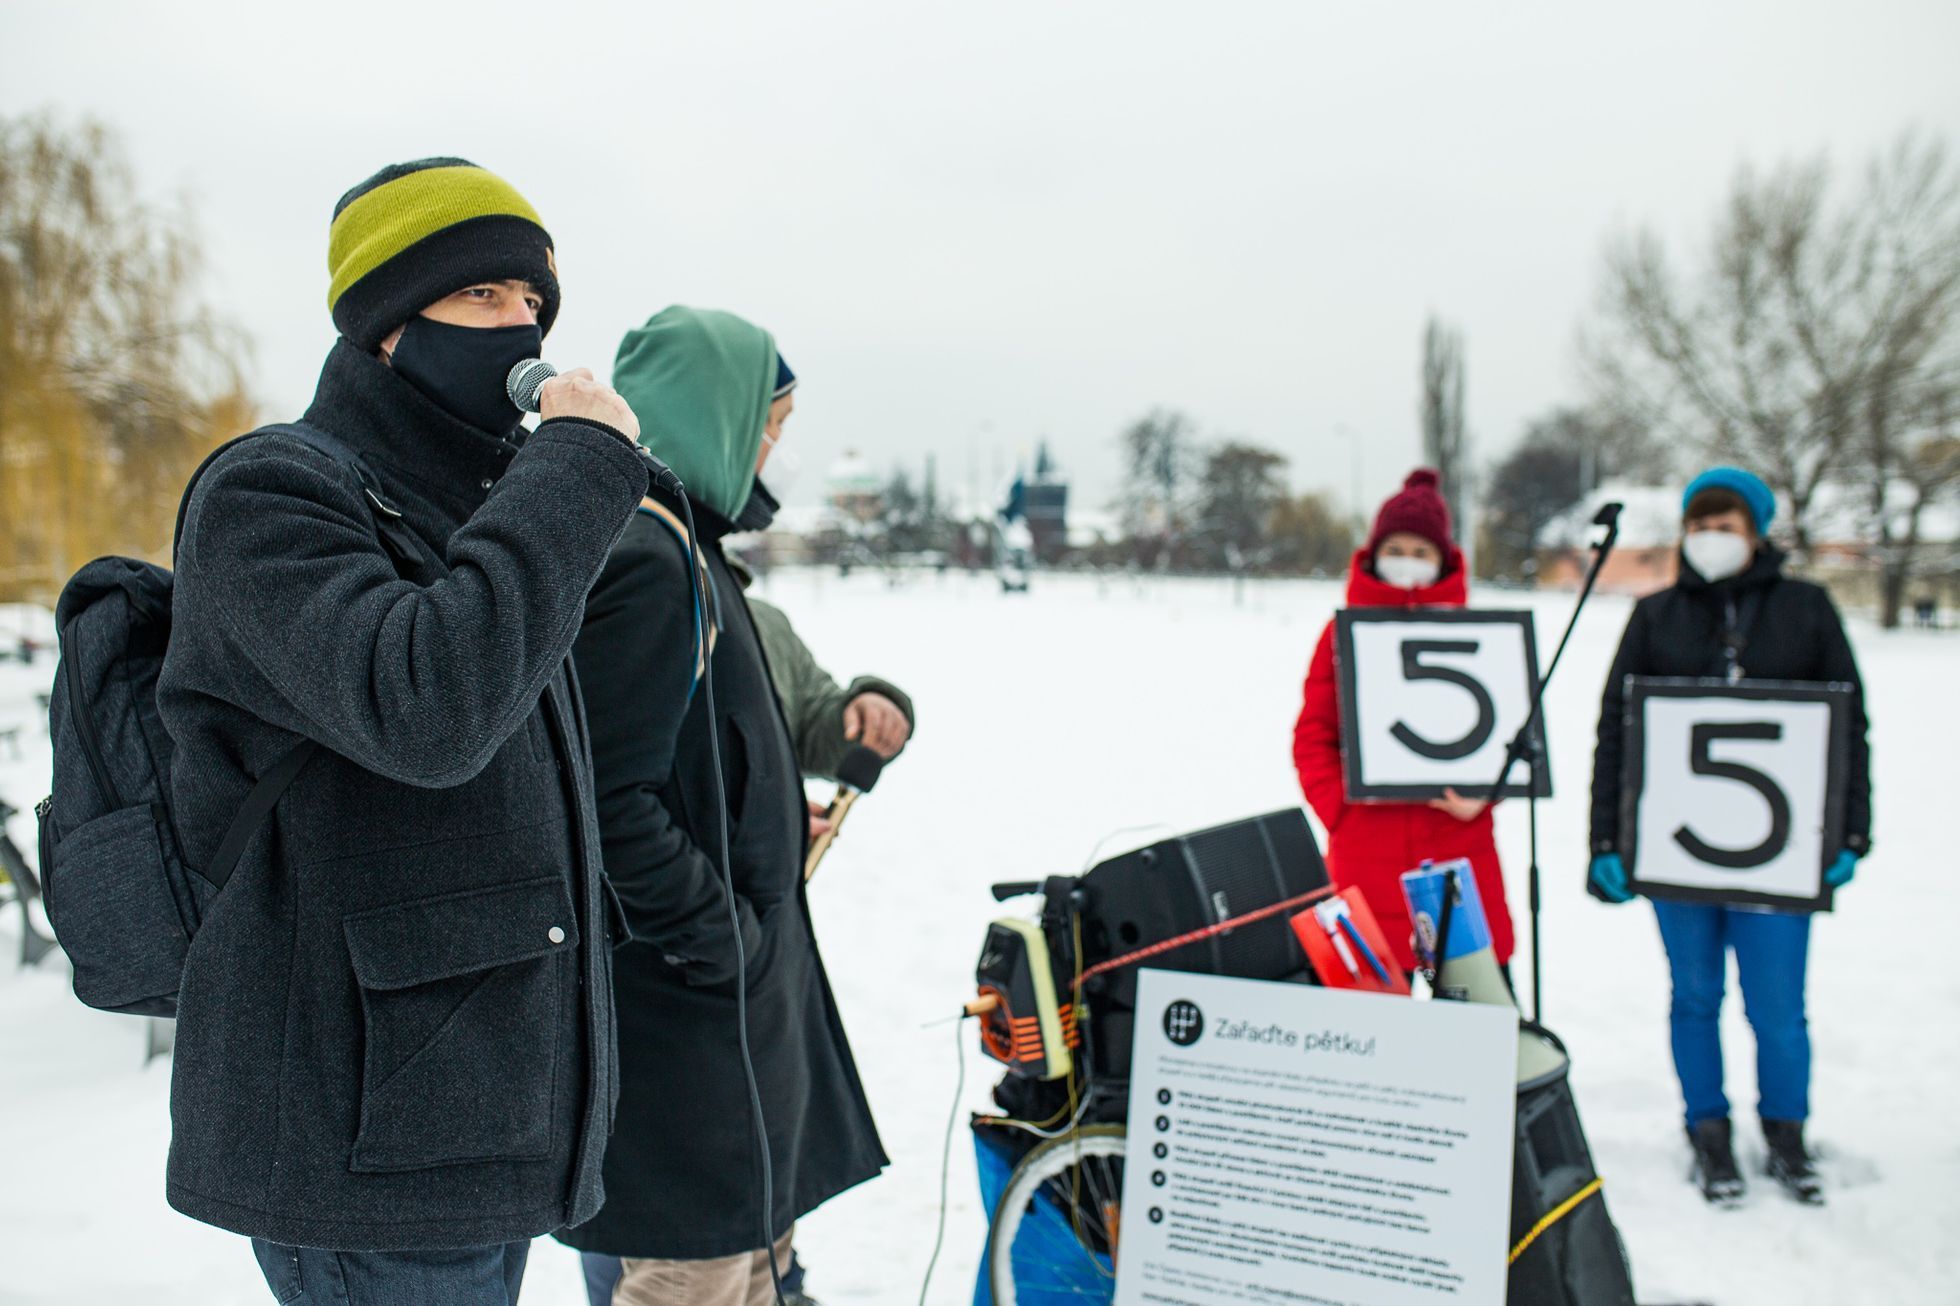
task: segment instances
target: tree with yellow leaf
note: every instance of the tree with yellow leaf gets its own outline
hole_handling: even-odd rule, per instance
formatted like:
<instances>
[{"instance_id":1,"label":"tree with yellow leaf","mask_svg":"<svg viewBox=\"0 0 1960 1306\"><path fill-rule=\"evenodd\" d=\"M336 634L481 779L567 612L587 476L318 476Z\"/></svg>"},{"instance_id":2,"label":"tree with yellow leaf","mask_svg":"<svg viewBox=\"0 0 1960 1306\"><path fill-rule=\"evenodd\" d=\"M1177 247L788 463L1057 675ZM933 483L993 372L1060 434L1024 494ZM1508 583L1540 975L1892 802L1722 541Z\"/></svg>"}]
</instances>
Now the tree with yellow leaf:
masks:
<instances>
[{"instance_id":1,"label":"tree with yellow leaf","mask_svg":"<svg viewBox=\"0 0 1960 1306\"><path fill-rule=\"evenodd\" d=\"M241 365L245 344L197 299L197 240L185 216L143 204L115 139L99 124L67 129L45 116L0 119L0 599L51 603L70 573L96 555L123 553L167 562L178 499L189 474L210 448L255 424Z\"/></svg>"}]
</instances>

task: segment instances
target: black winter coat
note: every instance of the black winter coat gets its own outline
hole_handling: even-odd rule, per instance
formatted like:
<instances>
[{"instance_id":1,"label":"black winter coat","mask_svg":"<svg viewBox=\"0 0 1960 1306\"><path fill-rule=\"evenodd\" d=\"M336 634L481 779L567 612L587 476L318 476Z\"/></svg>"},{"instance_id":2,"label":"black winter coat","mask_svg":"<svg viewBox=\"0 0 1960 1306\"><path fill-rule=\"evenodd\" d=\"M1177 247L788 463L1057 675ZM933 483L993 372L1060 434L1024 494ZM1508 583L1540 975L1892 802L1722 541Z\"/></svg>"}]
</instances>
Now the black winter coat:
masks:
<instances>
[{"instance_id":1,"label":"black winter coat","mask_svg":"<svg viewBox=\"0 0 1960 1306\"><path fill-rule=\"evenodd\" d=\"M879 1173L886 1162L817 948L802 888L808 812L790 737L739 582L720 549L730 523L696 503L711 641L715 722L699 682L686 556L679 529L646 510L634 519L593 591L575 656L590 711L605 863L634 935L614 957L622 1081L618 1119L605 1164L606 1204L593 1221L557 1235L572 1246L622 1256L691 1259L731 1255L763 1246L749 1100L739 1052L733 939L723 888L710 730L717 729L730 832L727 848L746 950L748 1034L769 1138L775 1201L767 1221L771 1239L830 1197Z\"/></svg>"},{"instance_id":2,"label":"black winter coat","mask_svg":"<svg viewBox=\"0 0 1960 1306\"><path fill-rule=\"evenodd\" d=\"M277 1242L345 1250L452 1248L528 1238L588 1217L601 1203L600 1166L615 1088L608 918L582 713L568 658L589 589L648 483L636 450L607 430L576 421L547 421L519 447L452 420L381 363L341 341L330 355L306 421L356 449L433 558L403 579L380 544L362 486L350 470L293 436L262 433L219 456L192 493L178 554L172 639L159 685L159 709L175 743L174 804L187 861L202 866L257 777L304 736L324 744L254 839L192 941L180 991L167 1193L172 1206L196 1219Z\"/></svg>"},{"instance_id":3,"label":"black winter coat","mask_svg":"<svg viewBox=\"0 0 1960 1306\"><path fill-rule=\"evenodd\" d=\"M1871 815L1867 722L1858 667L1839 615L1822 587L1782 575L1783 554L1765 544L1750 567L1738 576L1711 585L1682 561L1676 585L1642 599L1634 608L1606 684L1599 723L1592 784L1592 848L1595 853L1615 852L1619 848L1626 677L1726 677L1728 670L1728 640L1735 639L1738 665L1749 680L1847 683L1853 690L1846 828L1848 846L1861 853L1870 845Z\"/></svg>"}]
</instances>

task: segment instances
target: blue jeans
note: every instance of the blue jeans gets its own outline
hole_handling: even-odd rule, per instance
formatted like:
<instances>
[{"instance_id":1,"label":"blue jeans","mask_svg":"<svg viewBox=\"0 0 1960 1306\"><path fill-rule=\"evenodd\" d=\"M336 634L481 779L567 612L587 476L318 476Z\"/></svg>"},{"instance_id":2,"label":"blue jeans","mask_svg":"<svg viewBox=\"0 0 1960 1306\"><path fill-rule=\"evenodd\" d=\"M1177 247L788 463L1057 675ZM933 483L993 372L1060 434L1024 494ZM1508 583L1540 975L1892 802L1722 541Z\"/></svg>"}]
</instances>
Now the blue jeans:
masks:
<instances>
[{"instance_id":1,"label":"blue jeans","mask_svg":"<svg viewBox=\"0 0 1960 1306\"><path fill-rule=\"evenodd\" d=\"M1670 967L1672 980L1671 1041L1689 1128L1704 1119L1728 1117L1730 1105L1724 1092L1719 1017L1724 995L1728 949L1734 949L1747 1018L1756 1037L1760 1116L1765 1119L1799 1121L1807 1119L1811 1050L1803 1002L1810 921L1808 914L1655 899L1653 904Z\"/></svg>"},{"instance_id":2,"label":"blue jeans","mask_svg":"<svg viewBox=\"0 0 1960 1306\"><path fill-rule=\"evenodd\" d=\"M457 1250L394 1252L339 1252L279 1245L253 1238L252 1247L277 1302L284 1306L516 1306L530 1245L528 1241Z\"/></svg>"}]
</instances>

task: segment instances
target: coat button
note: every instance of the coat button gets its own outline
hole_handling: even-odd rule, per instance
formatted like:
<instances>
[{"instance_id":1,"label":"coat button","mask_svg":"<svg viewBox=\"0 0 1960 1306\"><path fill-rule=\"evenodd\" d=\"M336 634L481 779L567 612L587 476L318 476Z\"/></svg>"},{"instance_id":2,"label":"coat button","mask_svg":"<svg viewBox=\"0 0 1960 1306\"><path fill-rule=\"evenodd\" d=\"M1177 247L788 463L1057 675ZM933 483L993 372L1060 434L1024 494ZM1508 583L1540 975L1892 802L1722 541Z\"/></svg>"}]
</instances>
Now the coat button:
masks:
<instances>
[{"instance_id":1,"label":"coat button","mask_svg":"<svg viewBox=\"0 0 1960 1306\"><path fill-rule=\"evenodd\" d=\"M547 931L548 941L553 944L560 944L564 942L566 937L565 931L560 927L553 925Z\"/></svg>"},{"instance_id":2,"label":"coat button","mask_svg":"<svg viewBox=\"0 0 1960 1306\"><path fill-rule=\"evenodd\" d=\"M480 483L480 488L487 491L493 487L493 481L489 478L484 478Z\"/></svg>"}]
</instances>

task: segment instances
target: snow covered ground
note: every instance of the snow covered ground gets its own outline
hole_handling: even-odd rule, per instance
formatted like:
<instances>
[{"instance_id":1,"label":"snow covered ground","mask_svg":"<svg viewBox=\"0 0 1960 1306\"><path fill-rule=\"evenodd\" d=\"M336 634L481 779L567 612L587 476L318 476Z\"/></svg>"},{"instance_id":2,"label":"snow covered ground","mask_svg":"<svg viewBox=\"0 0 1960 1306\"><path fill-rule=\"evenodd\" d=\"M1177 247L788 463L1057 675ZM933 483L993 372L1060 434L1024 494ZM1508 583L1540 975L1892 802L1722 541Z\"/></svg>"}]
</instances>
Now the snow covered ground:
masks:
<instances>
[{"instance_id":1,"label":"snow covered ground","mask_svg":"<svg viewBox=\"0 0 1960 1306\"><path fill-rule=\"evenodd\" d=\"M918 698L918 740L861 807L813 887L819 933L894 1167L882 1178L836 1200L800 1228L813 1291L833 1306L916 1301L938 1210L941 1145L957 1071L952 1027L921 1028L958 1010L987 920L1003 912L985 892L990 881L1073 870L1128 845L1297 802L1288 745L1307 655L1340 595L1334 583L1252 583L1237 603L1228 583L1038 577L1031 596L1002 597L990 579L781 573L764 584L833 671L884 673ZM1626 613L1625 601L1602 599L1581 624L1549 707L1557 797L1544 808L1546 1017L1571 1046L1580 1107L1646 1303L1700 1300L1722 1305L1960 1301L1960 1133L1952 1092L1960 1073L1960 970L1942 952L1960 916L1951 827L1934 818L1952 798L1960 643L1939 635L1854 628L1873 711L1879 847L1816 933L1809 987L1817 1058L1813 1126L1832 1192L1827 1209L1800 1209L1758 1180L1743 1210L1711 1213L1690 1190L1666 1038L1667 980L1651 916L1641 904L1610 910L1582 894L1587 771L1597 694ZM224 1306L268 1300L244 1241L173 1214L162 1199L168 1063L143 1066L140 1022L91 1012L72 999L58 958L37 971L13 971L19 916L0 918L0 1301L11 1305L140 1301L153 1306ZM52 671L0 666L0 794L25 809L46 790L47 748L35 701ZM954 1139L948 1237L930 1300L967 1301L984 1221L964 1130ZM1735 1001L1725 1031L1745 1164L1759 1164L1750 1040ZM545 1239L537 1245L524 1293L527 1306L573 1306L583 1300L572 1255ZM1535 607L1547 657L1570 597L1485 594L1485 605ZM1500 836L1521 908L1525 812L1516 804L1499 814ZM966 1106L981 1107L994 1076L968 1033ZM31 816L9 828L31 853ZM3 733L21 724L16 756Z\"/></svg>"}]
</instances>

